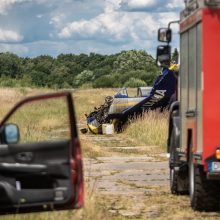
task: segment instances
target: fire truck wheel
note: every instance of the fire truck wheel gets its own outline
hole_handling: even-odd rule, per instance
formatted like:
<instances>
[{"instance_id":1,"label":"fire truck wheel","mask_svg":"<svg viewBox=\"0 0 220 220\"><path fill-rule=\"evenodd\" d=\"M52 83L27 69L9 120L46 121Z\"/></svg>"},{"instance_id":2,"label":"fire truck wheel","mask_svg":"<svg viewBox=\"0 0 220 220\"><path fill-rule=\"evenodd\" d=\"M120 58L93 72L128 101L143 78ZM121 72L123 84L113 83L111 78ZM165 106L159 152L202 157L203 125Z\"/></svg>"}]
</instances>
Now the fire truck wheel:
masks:
<instances>
[{"instance_id":1,"label":"fire truck wheel","mask_svg":"<svg viewBox=\"0 0 220 220\"><path fill-rule=\"evenodd\" d=\"M216 181L207 180L206 175L206 174L203 170L203 166L199 165L193 163L192 153L190 153L189 170L189 175L190 181L189 185L190 193L190 198L191 206L194 210L201 211L208 211L206 212L213 211L217 211L219 208L219 198L218 198L220 190L218 189L219 183L220 182Z\"/></svg>"},{"instance_id":2,"label":"fire truck wheel","mask_svg":"<svg viewBox=\"0 0 220 220\"><path fill-rule=\"evenodd\" d=\"M169 161L170 173L170 190L172 194L178 194L178 178L177 174L178 175L174 168L175 160L176 159L175 156L175 151L176 147L175 144L176 143L175 139L176 137L174 128L173 128L171 133L170 142L170 157Z\"/></svg>"},{"instance_id":3,"label":"fire truck wheel","mask_svg":"<svg viewBox=\"0 0 220 220\"><path fill-rule=\"evenodd\" d=\"M176 151L176 149L178 146L178 137L176 133L175 134L175 129L173 128L171 133L170 142L170 157L169 161L170 173L170 190L172 194L184 195L189 194L188 187L188 166L182 163L181 162L181 167L180 165Z\"/></svg>"},{"instance_id":4,"label":"fire truck wheel","mask_svg":"<svg viewBox=\"0 0 220 220\"><path fill-rule=\"evenodd\" d=\"M176 171L172 168L171 170L170 168L170 190L172 194L178 194L177 187L177 175Z\"/></svg>"}]
</instances>

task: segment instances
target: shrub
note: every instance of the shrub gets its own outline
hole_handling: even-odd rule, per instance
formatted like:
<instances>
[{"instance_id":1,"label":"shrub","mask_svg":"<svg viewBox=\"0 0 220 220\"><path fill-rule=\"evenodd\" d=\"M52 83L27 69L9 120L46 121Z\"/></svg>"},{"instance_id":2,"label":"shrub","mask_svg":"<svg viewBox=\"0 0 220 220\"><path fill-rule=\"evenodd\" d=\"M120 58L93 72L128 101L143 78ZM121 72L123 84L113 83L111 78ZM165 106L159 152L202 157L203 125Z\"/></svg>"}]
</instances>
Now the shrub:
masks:
<instances>
[{"instance_id":1,"label":"shrub","mask_svg":"<svg viewBox=\"0 0 220 220\"><path fill-rule=\"evenodd\" d=\"M96 88L104 88L113 87L113 86L115 82L113 81L115 81L113 76L111 75L106 75L102 76L95 81L93 85L95 89Z\"/></svg>"},{"instance_id":2,"label":"shrub","mask_svg":"<svg viewBox=\"0 0 220 220\"><path fill-rule=\"evenodd\" d=\"M146 82L140 79L134 78L133 77L129 79L129 80L125 82L124 87L131 87L131 88L143 86L147 86L147 84L145 83Z\"/></svg>"}]
</instances>

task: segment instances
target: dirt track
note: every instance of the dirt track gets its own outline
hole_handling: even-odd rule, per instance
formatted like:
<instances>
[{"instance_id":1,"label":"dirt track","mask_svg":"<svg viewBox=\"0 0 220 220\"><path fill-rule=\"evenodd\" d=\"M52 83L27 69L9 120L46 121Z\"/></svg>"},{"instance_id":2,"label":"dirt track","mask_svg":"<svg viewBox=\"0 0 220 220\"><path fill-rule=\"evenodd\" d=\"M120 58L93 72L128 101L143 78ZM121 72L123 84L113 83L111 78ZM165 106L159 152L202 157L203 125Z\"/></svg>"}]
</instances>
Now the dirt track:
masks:
<instances>
[{"instance_id":1,"label":"dirt track","mask_svg":"<svg viewBox=\"0 0 220 220\"><path fill-rule=\"evenodd\" d=\"M136 157L133 156L129 157L99 157L95 159L86 159L85 164L86 171L85 175L89 184L92 189L106 195L113 196L122 196L126 199L132 200L135 202L135 206L125 208L121 209L121 207L112 207L111 212L117 212L124 216L138 216L142 213L145 206L143 203L142 197L147 197L147 195L156 193L160 186L168 186L168 175L167 162L150 162L153 158L142 157L138 156Z\"/></svg>"},{"instance_id":2,"label":"dirt track","mask_svg":"<svg viewBox=\"0 0 220 220\"><path fill-rule=\"evenodd\" d=\"M97 136L87 135L86 137L92 145L92 143L99 143L102 147L102 155L106 152L107 156L100 156L92 158L85 158L84 163L85 179L91 191L94 192L103 197L103 206L113 215L118 217L134 219L205 219L220 219L219 213L203 213L195 212L190 208L188 196L176 196L171 194L169 188L169 176L168 161L165 153L161 153L161 151L151 151L152 147L146 146L129 146L118 137L110 136ZM128 151L134 152L134 149L138 149L139 154L135 155ZM126 148L126 154L122 155L116 153L124 151ZM109 152L112 152L112 156L109 156ZM139 152L145 152L143 154Z\"/></svg>"},{"instance_id":3,"label":"dirt track","mask_svg":"<svg viewBox=\"0 0 220 220\"><path fill-rule=\"evenodd\" d=\"M116 214L127 217L140 217L145 212L150 215L155 215L159 207L154 206L149 209L149 207L145 205L144 200L148 199L148 197L158 193L161 187L167 190L169 185L168 164L165 154L158 153L158 155L147 156L147 155L135 155L130 156L129 153L125 156L111 156L91 158L87 158L84 160L85 174L85 178L91 190L103 195L107 198L111 198L107 203L109 211ZM92 142L98 143L103 145L103 152L107 149L116 150L122 149L127 151L136 149L147 148L146 146L128 146L120 139L110 136L109 137L103 136L96 136L88 135L87 138ZM120 200L127 205L120 205L116 202Z\"/></svg>"},{"instance_id":4,"label":"dirt track","mask_svg":"<svg viewBox=\"0 0 220 220\"><path fill-rule=\"evenodd\" d=\"M149 192L155 191L154 187L161 186L167 186L169 181L168 176L167 162L150 162L151 158L137 156L137 157L132 156L130 157L99 157L96 159L87 159L85 163L86 171L86 176L89 180L90 186L98 190L102 193L107 194L135 194L139 193L141 194L145 194Z\"/></svg>"}]
</instances>

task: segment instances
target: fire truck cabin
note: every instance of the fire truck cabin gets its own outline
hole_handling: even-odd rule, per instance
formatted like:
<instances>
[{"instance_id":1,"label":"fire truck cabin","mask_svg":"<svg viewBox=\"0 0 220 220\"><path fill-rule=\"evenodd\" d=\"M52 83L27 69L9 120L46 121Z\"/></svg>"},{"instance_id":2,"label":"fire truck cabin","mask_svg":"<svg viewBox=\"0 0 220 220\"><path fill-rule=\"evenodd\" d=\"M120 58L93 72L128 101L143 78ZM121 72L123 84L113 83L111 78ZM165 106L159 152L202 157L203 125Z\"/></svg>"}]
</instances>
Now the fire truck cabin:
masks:
<instances>
[{"instance_id":1,"label":"fire truck cabin","mask_svg":"<svg viewBox=\"0 0 220 220\"><path fill-rule=\"evenodd\" d=\"M220 1L214 1L194 0L189 2L185 10L181 12L180 23L180 52L181 50L180 67L179 95L180 105L180 154L189 157L189 151L193 151L193 156L196 163L203 165L204 172L208 172L209 178L220 178L220 92Z\"/></svg>"}]
</instances>

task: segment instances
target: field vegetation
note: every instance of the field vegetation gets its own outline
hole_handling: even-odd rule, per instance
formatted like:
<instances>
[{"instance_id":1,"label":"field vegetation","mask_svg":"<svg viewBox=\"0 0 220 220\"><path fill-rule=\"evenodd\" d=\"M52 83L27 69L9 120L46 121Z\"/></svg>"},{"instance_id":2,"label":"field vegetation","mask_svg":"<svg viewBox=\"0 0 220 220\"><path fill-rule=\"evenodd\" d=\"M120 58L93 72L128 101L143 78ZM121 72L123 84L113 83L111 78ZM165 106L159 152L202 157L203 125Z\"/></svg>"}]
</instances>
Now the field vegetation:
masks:
<instances>
[{"instance_id":1,"label":"field vegetation","mask_svg":"<svg viewBox=\"0 0 220 220\"><path fill-rule=\"evenodd\" d=\"M103 140L92 139L90 134L80 135L84 158L97 158L100 156L130 156L132 155L157 157L156 160L164 160L164 157L159 158L158 155L165 153L168 113L150 112L133 121L128 124L123 133L110 136L112 142L106 142ZM116 212L109 212L116 207L122 208L124 207L131 208L135 206L135 202L132 198L128 199L118 195L108 196L102 195L88 186L88 180L86 179L85 207L82 210L25 214L1 216L0 220L32 220L36 219L40 220L71 219L81 220L79 219L92 220L96 219L115 220L128 219L128 217L124 217ZM201 213L192 211L189 205L189 198L186 196L174 196L170 194L168 187L159 187L155 186L157 193L153 194L149 194L142 198L142 204L147 211L148 215L145 212L131 219L156 219L160 220L165 219L219 219L219 213ZM51 131L55 133L49 138L59 135L66 135L65 130L65 120L61 127L59 120L64 120L65 111L59 101L56 109L53 102L40 105L30 107L23 112L19 112L17 117L12 120L27 128L23 131L24 135L31 134L25 141L44 139L46 134ZM92 110L94 106L102 104L105 96L114 94L116 89L80 89L73 91L73 94L77 117L78 127L81 128L86 126L84 113L85 114ZM1 104L0 113L0 119L17 101L26 96L34 95L53 91L49 89L34 89L24 88L16 89L0 88L0 95ZM130 146L144 146L144 148L137 148L137 150L123 150L123 147ZM26 127L28 119L35 122L35 127ZM132 89L130 92L135 93Z\"/></svg>"},{"instance_id":2,"label":"field vegetation","mask_svg":"<svg viewBox=\"0 0 220 220\"><path fill-rule=\"evenodd\" d=\"M109 55L103 55L94 53L77 55L73 54L59 54L56 58L49 56L40 56L33 58L23 58L11 53L0 53L0 86L16 87L37 87L60 88L93 88L121 87L124 86L131 87L151 85L160 71L160 69L156 66L154 58L145 51L140 51L132 50L130 51L123 51L117 54Z\"/></svg>"}]
</instances>

